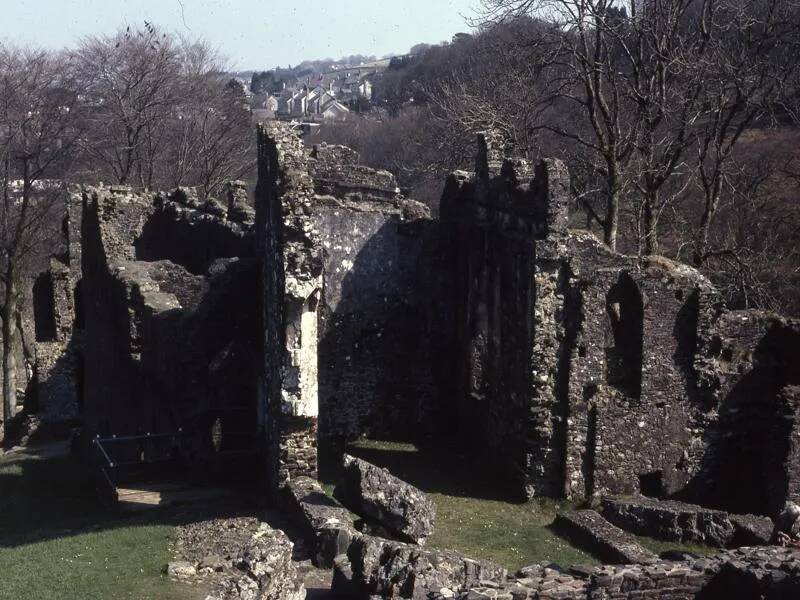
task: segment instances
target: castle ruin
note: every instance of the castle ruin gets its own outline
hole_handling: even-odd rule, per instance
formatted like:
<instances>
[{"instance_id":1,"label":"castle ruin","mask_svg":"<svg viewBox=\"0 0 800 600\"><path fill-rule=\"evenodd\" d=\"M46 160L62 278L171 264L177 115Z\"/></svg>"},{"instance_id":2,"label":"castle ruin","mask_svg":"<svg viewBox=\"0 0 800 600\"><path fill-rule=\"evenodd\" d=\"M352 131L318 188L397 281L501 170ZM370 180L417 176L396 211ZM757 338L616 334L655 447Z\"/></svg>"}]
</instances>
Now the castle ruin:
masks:
<instances>
[{"instance_id":1,"label":"castle ruin","mask_svg":"<svg viewBox=\"0 0 800 600\"><path fill-rule=\"evenodd\" d=\"M350 440L363 436L409 439L447 436L483 454L514 497L546 496L583 500L617 493L674 498L732 512L775 516L788 500L800 502L800 322L761 311L729 311L712 284L695 270L661 257L630 257L610 251L589 232L569 229L570 180L564 163L506 157L495 134L481 134L474 172L455 172L447 179L437 219L420 203L403 197L392 174L360 166L356 152L340 146L305 147L288 125L272 123L258 127L259 175L254 212L238 182L228 185L223 201L199 202L189 189L152 195L121 187L86 188L71 195L65 231L66 260L55 260L34 291L38 334L36 370L40 411L50 419L80 419L84 439L97 444L116 462L164 458L177 450L196 468L228 473L233 469L262 482L273 499L290 482L311 477ZM110 440L139 439L128 447Z\"/></svg>"}]
</instances>

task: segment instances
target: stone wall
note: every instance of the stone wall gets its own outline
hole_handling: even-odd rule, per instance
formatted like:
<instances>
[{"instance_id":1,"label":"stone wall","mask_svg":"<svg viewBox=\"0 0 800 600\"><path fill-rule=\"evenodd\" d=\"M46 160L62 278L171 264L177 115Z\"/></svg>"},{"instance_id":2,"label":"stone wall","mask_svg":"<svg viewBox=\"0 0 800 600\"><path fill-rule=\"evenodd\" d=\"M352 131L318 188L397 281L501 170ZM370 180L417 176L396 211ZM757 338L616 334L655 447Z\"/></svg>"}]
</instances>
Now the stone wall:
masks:
<instances>
[{"instance_id":1,"label":"stone wall","mask_svg":"<svg viewBox=\"0 0 800 600\"><path fill-rule=\"evenodd\" d=\"M37 276L32 287L33 326L35 339L35 356L33 372L35 384L34 400L31 404L31 412L35 411L37 419L47 427L59 429L76 425L80 417L82 396L83 340L82 298L80 293L81 277L81 247L80 234L83 200L80 193L70 192L65 194L65 210L61 238L58 243L59 252L49 260L49 268Z\"/></svg>"},{"instance_id":2,"label":"stone wall","mask_svg":"<svg viewBox=\"0 0 800 600\"><path fill-rule=\"evenodd\" d=\"M311 217L314 193L313 182L308 173L307 156L298 137L287 127L271 124L258 126L259 179L256 195L258 254L262 264L264 345L263 405L266 412L268 456L267 466L272 498L277 501L279 487L297 476L316 476L319 403L318 388L318 354L319 304L321 295L323 270L321 245Z\"/></svg>"},{"instance_id":3,"label":"stone wall","mask_svg":"<svg viewBox=\"0 0 800 600\"><path fill-rule=\"evenodd\" d=\"M688 497L701 500L709 505L731 511L776 515L786 500L797 501L800 497L800 481L797 472L798 403L797 386L800 381L800 322L761 311L722 311L703 336L696 360L700 394L703 402L710 408L703 436L707 443L699 459L701 468L687 490Z\"/></svg>"},{"instance_id":4,"label":"stone wall","mask_svg":"<svg viewBox=\"0 0 800 600\"><path fill-rule=\"evenodd\" d=\"M426 320L419 296L419 266L425 225L415 220L427 217L416 202L401 200L391 203L364 200L355 202L329 197L318 197L314 207L313 219L324 251L324 282L319 343L319 373L321 436L350 439L360 435L414 437L421 424L429 431L426 420L434 399L426 340Z\"/></svg>"},{"instance_id":5,"label":"stone wall","mask_svg":"<svg viewBox=\"0 0 800 600\"><path fill-rule=\"evenodd\" d=\"M81 411L80 405L82 401L79 376L83 362L82 352L75 340L65 343L59 342L37 342L34 374L36 386L35 397L35 410L38 418L44 423L62 425L77 425Z\"/></svg>"},{"instance_id":6,"label":"stone wall","mask_svg":"<svg viewBox=\"0 0 800 600\"><path fill-rule=\"evenodd\" d=\"M596 261L594 252L572 261L576 268L575 284L581 289L581 318L570 363L569 415L567 423L567 445L570 458L567 465L566 486L568 495L587 496L597 493L625 493L640 492L656 496L668 495L683 489L698 466L691 456L702 443L703 430L696 425L704 419L704 408L697 398L693 365L701 303L709 288L705 279L692 270L661 259L630 260L625 257L609 256L610 260Z\"/></svg>"},{"instance_id":7,"label":"stone wall","mask_svg":"<svg viewBox=\"0 0 800 600\"><path fill-rule=\"evenodd\" d=\"M213 199L203 203L199 202L191 188L182 188L169 194L156 196L153 200L154 209L135 242L137 260L149 261L156 260L168 260L181 265L194 274L204 274L215 259L248 256L253 255L253 218L245 214L242 219L230 220L234 213L221 203Z\"/></svg>"},{"instance_id":8,"label":"stone wall","mask_svg":"<svg viewBox=\"0 0 800 600\"><path fill-rule=\"evenodd\" d=\"M263 347L260 334L259 269L247 240L253 241L252 226L229 222L201 207L175 206L171 196L140 194L121 188L90 188L84 191L82 238L82 298L87 317L83 386L83 426L87 436L143 435L182 431L187 438L185 450L199 466L206 461L224 462L227 455L255 449L258 423L256 403ZM178 247L195 227L207 244L194 255ZM192 273L202 265L198 260L211 261L202 273ZM188 260L188 267L166 259ZM225 246L234 238L239 246ZM152 234L159 228L165 228L157 237ZM236 252L240 255L218 258Z\"/></svg>"},{"instance_id":9,"label":"stone wall","mask_svg":"<svg viewBox=\"0 0 800 600\"><path fill-rule=\"evenodd\" d=\"M563 512L557 515L552 527L563 536L572 541L580 547L591 551L593 556L597 557L608 563L617 564L649 564L657 562L658 558L654 553L640 545L634 536L627 531L616 526L607 520L596 511L587 509Z\"/></svg>"},{"instance_id":10,"label":"stone wall","mask_svg":"<svg viewBox=\"0 0 800 600\"><path fill-rule=\"evenodd\" d=\"M309 168L314 181L314 190L321 195L331 195L339 197L365 198L377 198L385 200L393 200L398 196L399 190L394 175L387 171L372 169L359 164L359 154L346 146L321 144L313 148L310 154Z\"/></svg>"},{"instance_id":11,"label":"stone wall","mask_svg":"<svg viewBox=\"0 0 800 600\"><path fill-rule=\"evenodd\" d=\"M280 457L276 481L284 482L293 476L316 473L316 439L335 440L350 439L364 434L409 436L429 427L435 387L426 344L426 305L421 301L419 264L431 220L423 205L400 197L392 175L356 165L357 154L341 146L320 146L308 152L287 125L275 123L259 129L258 246L264 270L265 294L266 405L275 428L270 437L273 454Z\"/></svg>"},{"instance_id":12,"label":"stone wall","mask_svg":"<svg viewBox=\"0 0 800 600\"><path fill-rule=\"evenodd\" d=\"M138 344L133 312L128 309L128 291L121 280L115 280L113 265L134 259L133 242L140 233L151 210L150 198L132 194L124 188L90 190L85 191L82 227L82 292L85 313L92 316L86 320L86 348L83 409L84 428L89 435L107 435L139 432L144 425L139 400L134 396L140 379L134 355ZM137 412L136 418L127 418L126 412Z\"/></svg>"},{"instance_id":13,"label":"stone wall","mask_svg":"<svg viewBox=\"0 0 800 600\"><path fill-rule=\"evenodd\" d=\"M256 211L245 205L246 193L240 181L227 185L224 201L199 201L191 188L164 194L137 194L126 188L89 188L69 198L64 250L34 287L37 340L37 376L41 413L59 421L74 419L81 410L89 435L136 434L190 426L207 434L212 428L246 439L261 434L273 494L292 477L317 475L319 439L333 444L364 435L407 439L458 433L466 447L484 454L517 496L551 495L582 499L618 492L681 498L739 513L773 514L788 499L800 500L798 433L800 426L800 323L762 312L725 310L714 287L695 270L660 257L629 257L610 251L589 232L567 230L570 180L563 163L547 159L534 164L505 154L500 138L490 131L479 136L475 173L455 172L446 182L439 221L432 219L424 206L401 195L392 174L359 166L357 153L342 146L322 145L308 150L287 124L275 122L259 127L259 180Z\"/></svg>"},{"instance_id":14,"label":"stone wall","mask_svg":"<svg viewBox=\"0 0 800 600\"><path fill-rule=\"evenodd\" d=\"M739 515L708 509L697 505L671 500L656 500L644 497L603 498L603 516L612 523L630 532L658 539L685 542L698 542L702 544L728 548L742 546L768 545L773 537L774 523L770 518L751 515Z\"/></svg>"},{"instance_id":15,"label":"stone wall","mask_svg":"<svg viewBox=\"0 0 800 600\"><path fill-rule=\"evenodd\" d=\"M78 375L82 359L82 340L79 332L73 332L76 315L77 281L75 271L56 258L50 260L50 269L39 275L33 287L33 300L35 331L35 352L34 375L36 382L36 413L41 422L52 424L74 424L79 416L79 400L80 396Z\"/></svg>"},{"instance_id":16,"label":"stone wall","mask_svg":"<svg viewBox=\"0 0 800 600\"><path fill-rule=\"evenodd\" d=\"M558 368L567 334L561 316L565 294L561 255L565 250L568 179L564 165L557 161L543 161L533 169L523 161L503 160L489 135L480 136L475 176L456 172L446 184L441 206L443 236L441 251L446 258L443 277L449 277L446 300L441 304L455 315L441 319L457 379L455 394L459 398L452 408L459 422L461 433L473 448L485 448L519 493L559 495L563 457L563 402L559 402Z\"/></svg>"},{"instance_id":17,"label":"stone wall","mask_svg":"<svg viewBox=\"0 0 800 600\"><path fill-rule=\"evenodd\" d=\"M499 139L491 134L480 134L475 174L456 172L447 182L441 204L442 231L437 251L442 259L443 292L438 316L452 380L451 395L441 400L469 444L486 452L518 494L528 497L540 494L584 498L610 493L639 493L659 497L680 495L736 512L774 513L786 498L796 497L797 479L792 470L797 459L794 441L800 324L773 316L726 311L712 285L699 272L661 257L628 257L609 250L590 233L566 230L569 177L559 161L544 161L532 169L524 160L505 156ZM750 483L754 498L736 491Z\"/></svg>"},{"instance_id":18,"label":"stone wall","mask_svg":"<svg viewBox=\"0 0 800 600\"><path fill-rule=\"evenodd\" d=\"M320 433L322 438L345 440L360 436L411 438L429 432L434 395L425 306L423 275L420 270L425 240L434 231L427 208L417 202L401 197L393 174L358 165L358 155L348 147L322 145L312 148L308 165L316 193L311 217L323 250L324 277L319 338Z\"/></svg>"},{"instance_id":19,"label":"stone wall","mask_svg":"<svg viewBox=\"0 0 800 600\"><path fill-rule=\"evenodd\" d=\"M605 599L626 600L659 600L667 598L677 600L746 599L757 598L780 599L797 597L800 592L800 554L795 550L779 548L762 548L756 547L724 552L716 557L677 562L661 561L646 565L607 565L595 567L578 566L562 569L554 565L525 567L505 585L475 586L456 595L433 595L436 600L451 597L467 600L478 598L511 598L516 599L561 598L573 600Z\"/></svg>"}]
</instances>

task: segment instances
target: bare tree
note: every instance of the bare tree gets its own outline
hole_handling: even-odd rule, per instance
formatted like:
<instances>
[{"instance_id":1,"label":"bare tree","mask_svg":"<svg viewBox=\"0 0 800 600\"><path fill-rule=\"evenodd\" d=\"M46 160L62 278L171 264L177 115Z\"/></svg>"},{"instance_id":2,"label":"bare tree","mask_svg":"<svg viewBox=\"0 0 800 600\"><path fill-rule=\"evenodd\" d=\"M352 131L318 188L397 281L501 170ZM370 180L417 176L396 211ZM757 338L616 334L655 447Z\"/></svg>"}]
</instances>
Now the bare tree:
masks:
<instances>
[{"instance_id":1,"label":"bare tree","mask_svg":"<svg viewBox=\"0 0 800 600\"><path fill-rule=\"evenodd\" d=\"M82 41L76 53L77 64L82 83L82 95L84 103L92 109L87 112L87 135L82 144L83 151L99 178L107 177L120 184L137 183L146 188L154 184L155 169L164 146L166 128L165 122L177 99L180 70L179 54L173 39L151 24L146 23L144 28L135 31L129 27L113 36L90 37Z\"/></svg>"},{"instance_id":2,"label":"bare tree","mask_svg":"<svg viewBox=\"0 0 800 600\"><path fill-rule=\"evenodd\" d=\"M725 33L715 38L713 69L709 83L703 90L704 113L698 123L696 139L697 180L703 193L702 213L695 230L691 261L694 266L702 267L707 259L717 251L710 247L709 237L724 192L741 195L742 191L754 192L757 187L741 184L741 167L735 160L735 151L743 135L754 125L764 126L775 122L781 110L796 91L799 62L796 58L800 41L798 37L798 4L784 0L764 0L753 4L758 10L743 5L737 10L724 10L715 16L717 30ZM759 180L759 176L747 180Z\"/></svg>"},{"instance_id":3,"label":"bare tree","mask_svg":"<svg viewBox=\"0 0 800 600\"><path fill-rule=\"evenodd\" d=\"M0 209L0 282L2 289L0 300L0 319L2 323L3 387L3 420L6 425L14 414L16 403L16 379L15 348L19 318L20 280L29 260L46 240L53 224L59 192L59 185L46 182L45 178L61 175L67 167L79 135L79 105L74 83L72 66L64 55L51 54L44 51L0 46L0 152L3 168L2 205Z\"/></svg>"},{"instance_id":4,"label":"bare tree","mask_svg":"<svg viewBox=\"0 0 800 600\"><path fill-rule=\"evenodd\" d=\"M797 224L799 215L794 198L798 187L790 185L784 194L776 193L775 184L785 186L787 182L779 177L773 157L748 157L747 164L739 166L739 173L734 173L729 163L726 178L731 188L720 200L716 217L710 226L702 267L719 286L730 306L741 308L755 307L793 313L797 310L797 285L800 275ZM690 250L694 250L693 240L687 244Z\"/></svg>"},{"instance_id":5,"label":"bare tree","mask_svg":"<svg viewBox=\"0 0 800 600\"><path fill-rule=\"evenodd\" d=\"M550 131L573 142L597 158L592 164L593 170L601 176L605 184L606 205L604 215L594 214L603 228L605 243L615 249L617 241L620 203L625 185L625 170L632 156L638 136L637 122L629 118L633 107L623 90L618 74L622 69L620 62L623 58L616 45L621 37L619 13L613 0L485 0L488 20L500 20L530 14L547 24L539 38L530 42L538 48L539 59L547 68L548 92L540 97L540 101L556 110L575 109L585 122L560 123L543 112L541 121L536 127Z\"/></svg>"},{"instance_id":6,"label":"bare tree","mask_svg":"<svg viewBox=\"0 0 800 600\"><path fill-rule=\"evenodd\" d=\"M786 40L796 38L797 10L792 0L502 0L484 0L489 22L531 14L549 25L546 33L530 43L539 49L539 59L545 68L549 94L538 94L539 99L552 107L551 113L542 112L542 122L536 125L571 141L587 155L583 159L585 172L595 172L604 183L605 209L603 216L588 205L595 219L603 226L605 243L616 248L621 203L632 203L639 213L643 253L658 252L658 216L687 185L697 163L688 153L706 138L710 141L700 153L701 176L708 178L710 198L715 195L712 153L723 165L739 137L735 134L752 124L760 112L754 107L767 105L785 80ZM566 110L578 118L565 123L548 115Z\"/></svg>"},{"instance_id":7,"label":"bare tree","mask_svg":"<svg viewBox=\"0 0 800 600\"><path fill-rule=\"evenodd\" d=\"M254 143L251 118L243 88L225 74L226 66L224 60L205 42L183 40L180 48L181 66L181 98L170 112L168 123L169 139L166 145L167 182L173 186L196 185L202 198L217 192L225 181L242 177L254 167Z\"/></svg>"},{"instance_id":8,"label":"bare tree","mask_svg":"<svg viewBox=\"0 0 800 600\"><path fill-rule=\"evenodd\" d=\"M159 187L185 185L197 186L202 196L212 194L228 179L240 178L254 166L254 145L249 111L240 86L227 86L226 63L206 41L180 39L147 23L141 30L126 29L111 37L92 37L83 41L76 55L83 86L81 93L85 104L89 107L87 133L81 143L88 177L152 189Z\"/></svg>"},{"instance_id":9,"label":"bare tree","mask_svg":"<svg viewBox=\"0 0 800 600\"><path fill-rule=\"evenodd\" d=\"M540 85L542 66L536 55L532 55L527 36L535 36L541 28L534 20L520 19L496 26L473 38L455 44L454 51L458 52L457 44L468 47L461 51L466 56L447 74L424 86L427 105L433 117L451 128L459 128L473 139L475 133L487 129L498 131L515 153L530 156L538 154L540 137L535 130L547 105L540 100L540 95L547 92Z\"/></svg>"}]
</instances>

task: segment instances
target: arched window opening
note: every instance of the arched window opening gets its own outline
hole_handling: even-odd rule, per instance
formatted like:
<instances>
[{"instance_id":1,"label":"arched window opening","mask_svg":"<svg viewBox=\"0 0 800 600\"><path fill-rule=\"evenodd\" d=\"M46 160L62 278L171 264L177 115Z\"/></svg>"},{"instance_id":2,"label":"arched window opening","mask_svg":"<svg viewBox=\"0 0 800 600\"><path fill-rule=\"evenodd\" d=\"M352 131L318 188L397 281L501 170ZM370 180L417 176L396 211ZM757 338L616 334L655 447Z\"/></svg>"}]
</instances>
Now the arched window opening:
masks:
<instances>
[{"instance_id":1,"label":"arched window opening","mask_svg":"<svg viewBox=\"0 0 800 600\"><path fill-rule=\"evenodd\" d=\"M302 406L302 415L307 416L318 416L318 316L317 312L320 298L320 293L318 289L305 300L301 317L300 326L300 386Z\"/></svg>"},{"instance_id":2,"label":"arched window opening","mask_svg":"<svg viewBox=\"0 0 800 600\"><path fill-rule=\"evenodd\" d=\"M641 393L643 338L643 304L641 294L635 282L627 273L622 273L617 281L606 296L606 310L608 318L608 331L606 349L606 382L628 397L639 398Z\"/></svg>"},{"instance_id":3,"label":"arched window opening","mask_svg":"<svg viewBox=\"0 0 800 600\"><path fill-rule=\"evenodd\" d=\"M53 281L49 272L45 272L38 276L33 285L33 303L35 336L37 342L42 342L55 341L57 336L55 314Z\"/></svg>"}]
</instances>

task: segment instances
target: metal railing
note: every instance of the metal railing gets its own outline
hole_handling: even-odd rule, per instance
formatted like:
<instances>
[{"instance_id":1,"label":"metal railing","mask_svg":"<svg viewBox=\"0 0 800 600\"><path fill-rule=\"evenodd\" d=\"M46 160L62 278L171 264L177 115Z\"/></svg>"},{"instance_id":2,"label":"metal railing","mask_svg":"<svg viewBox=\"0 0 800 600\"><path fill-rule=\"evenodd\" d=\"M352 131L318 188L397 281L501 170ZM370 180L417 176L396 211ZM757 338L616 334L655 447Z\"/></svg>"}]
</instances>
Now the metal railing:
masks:
<instances>
[{"instance_id":1,"label":"metal railing","mask_svg":"<svg viewBox=\"0 0 800 600\"><path fill-rule=\"evenodd\" d=\"M117 489L126 485L143 481L153 482L166 478L203 477L216 468L228 473L224 467L193 469L198 465L203 466L203 461L236 460L239 455L254 455L257 451L257 433L243 430L247 426L238 419L229 422L224 415L236 411L230 410L209 411L173 432L124 435L95 436L90 443L92 460L98 471L98 488L102 495L113 503L119 501ZM215 427L221 428L215 433Z\"/></svg>"},{"instance_id":2,"label":"metal railing","mask_svg":"<svg viewBox=\"0 0 800 600\"><path fill-rule=\"evenodd\" d=\"M184 434L180 428L177 432L160 434L147 433L142 435L116 436L105 437L95 436L91 442L92 454L98 470L97 486L101 496L112 505L119 501L117 489L123 477L123 472L127 469L156 464L167 464L176 460L175 451L178 447L180 439ZM156 447L158 443L168 439L169 443L164 449ZM116 448L122 445L130 446L121 451Z\"/></svg>"},{"instance_id":3,"label":"metal railing","mask_svg":"<svg viewBox=\"0 0 800 600\"><path fill-rule=\"evenodd\" d=\"M117 468L119 467L162 462L173 458L172 454L152 460L141 458L137 460L131 460L115 459L106 448L105 445L126 444L134 443L137 444L137 449L143 451L146 443L151 444L159 440L169 439L172 443L170 447L170 451L178 447L179 440L184 437L183 429L179 428L176 432L171 433L155 434L148 433L140 435L119 436L113 435L110 437L101 438L99 435L94 438L93 442L99 450L100 455L105 461L108 468Z\"/></svg>"}]
</instances>

